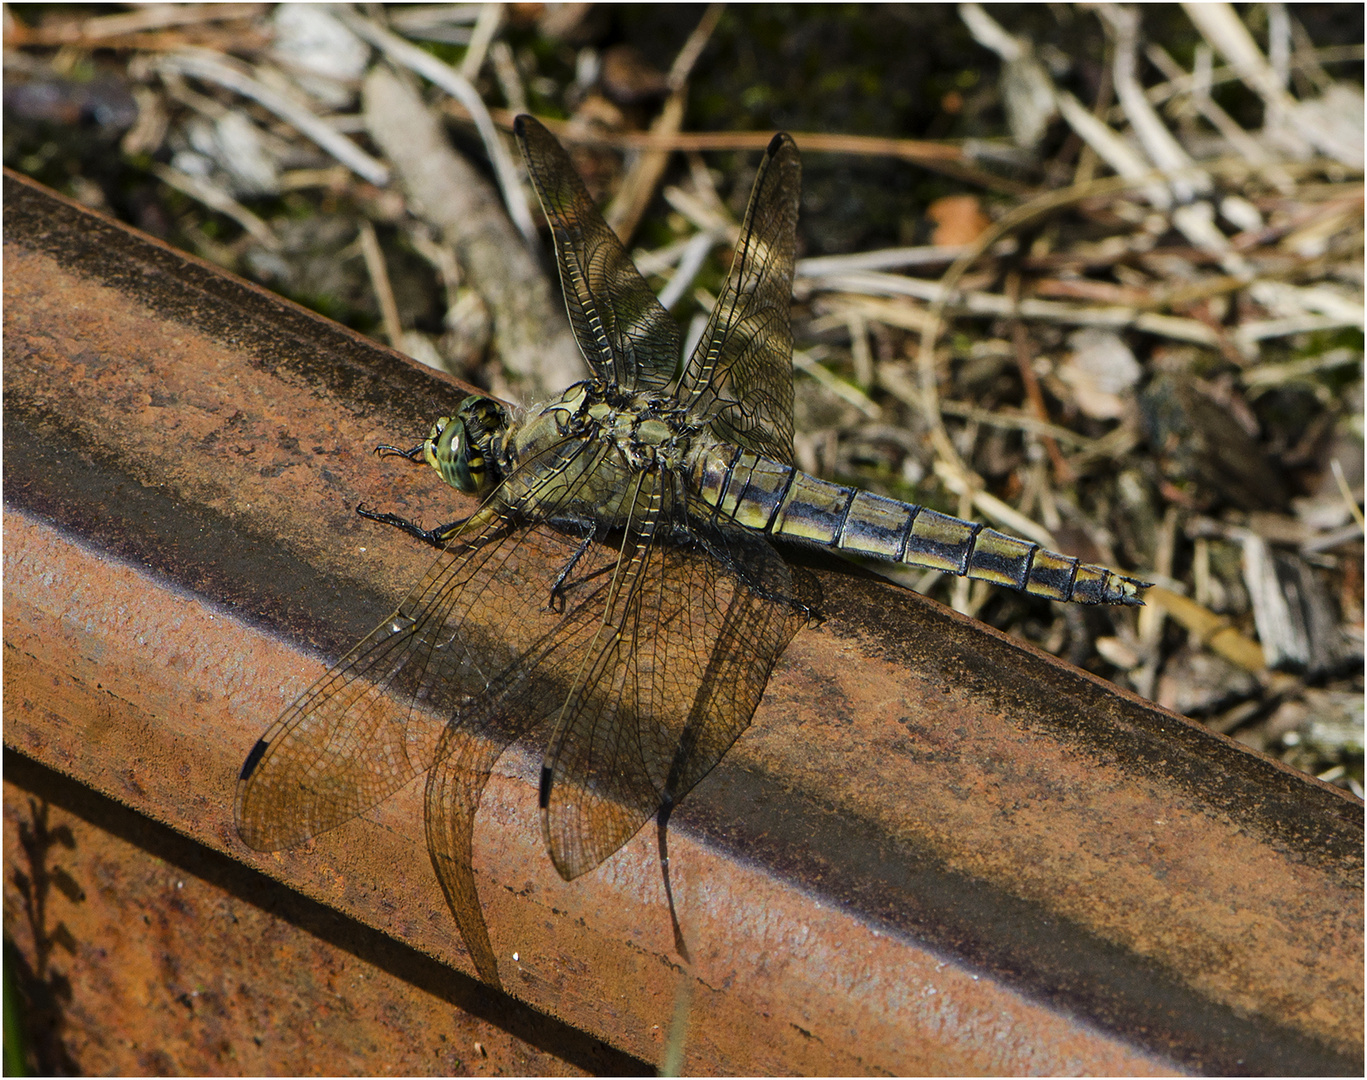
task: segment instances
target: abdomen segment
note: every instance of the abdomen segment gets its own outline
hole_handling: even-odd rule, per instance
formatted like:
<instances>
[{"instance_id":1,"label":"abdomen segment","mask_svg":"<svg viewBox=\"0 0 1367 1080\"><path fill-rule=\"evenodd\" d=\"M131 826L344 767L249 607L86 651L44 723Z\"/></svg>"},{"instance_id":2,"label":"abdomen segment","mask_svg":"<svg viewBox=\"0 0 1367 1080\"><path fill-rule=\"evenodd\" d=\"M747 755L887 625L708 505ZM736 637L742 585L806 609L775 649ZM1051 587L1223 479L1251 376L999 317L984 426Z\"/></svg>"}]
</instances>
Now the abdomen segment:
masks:
<instances>
[{"instance_id":1,"label":"abdomen segment","mask_svg":"<svg viewBox=\"0 0 1367 1080\"><path fill-rule=\"evenodd\" d=\"M747 527L781 538L988 581L1055 600L1088 603L1140 604L1145 583L1043 548L1039 545L922 507L824 481L748 451L720 448L699 461L693 474L701 500Z\"/></svg>"}]
</instances>

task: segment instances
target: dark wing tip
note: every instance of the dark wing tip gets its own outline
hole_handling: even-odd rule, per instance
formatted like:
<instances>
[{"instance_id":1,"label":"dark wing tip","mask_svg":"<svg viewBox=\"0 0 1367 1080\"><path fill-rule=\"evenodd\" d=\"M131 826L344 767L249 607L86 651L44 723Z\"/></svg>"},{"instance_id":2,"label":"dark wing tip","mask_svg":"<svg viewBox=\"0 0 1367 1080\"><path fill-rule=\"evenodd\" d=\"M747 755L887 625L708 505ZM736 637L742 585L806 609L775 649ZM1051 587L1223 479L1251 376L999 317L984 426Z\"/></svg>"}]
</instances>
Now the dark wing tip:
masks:
<instances>
[{"instance_id":1,"label":"dark wing tip","mask_svg":"<svg viewBox=\"0 0 1367 1080\"><path fill-rule=\"evenodd\" d=\"M539 785L539 808L544 811L548 809L553 778L553 771L549 766L543 765Z\"/></svg>"},{"instance_id":2,"label":"dark wing tip","mask_svg":"<svg viewBox=\"0 0 1367 1080\"><path fill-rule=\"evenodd\" d=\"M259 739L252 748L240 771L239 781L246 781L251 777L264 754L269 747L269 743L264 739Z\"/></svg>"},{"instance_id":3,"label":"dark wing tip","mask_svg":"<svg viewBox=\"0 0 1367 1080\"><path fill-rule=\"evenodd\" d=\"M524 138L524 133L529 124L540 124L534 117L526 113L522 113L515 117L513 124L513 131L516 137L520 138Z\"/></svg>"},{"instance_id":4,"label":"dark wing tip","mask_svg":"<svg viewBox=\"0 0 1367 1080\"><path fill-rule=\"evenodd\" d=\"M772 139L767 148L767 153L771 156L777 155L781 148L786 144L792 144L795 142L787 132L778 132Z\"/></svg>"}]
</instances>

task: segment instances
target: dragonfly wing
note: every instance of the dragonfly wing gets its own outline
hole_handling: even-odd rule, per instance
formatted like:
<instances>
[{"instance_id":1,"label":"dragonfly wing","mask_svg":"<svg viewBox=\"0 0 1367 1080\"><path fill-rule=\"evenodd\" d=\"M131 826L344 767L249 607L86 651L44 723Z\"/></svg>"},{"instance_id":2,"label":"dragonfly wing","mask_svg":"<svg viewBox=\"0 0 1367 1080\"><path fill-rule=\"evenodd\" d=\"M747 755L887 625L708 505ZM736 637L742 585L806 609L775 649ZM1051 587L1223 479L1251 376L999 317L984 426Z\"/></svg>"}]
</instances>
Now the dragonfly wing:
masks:
<instances>
[{"instance_id":1,"label":"dragonfly wing","mask_svg":"<svg viewBox=\"0 0 1367 1080\"><path fill-rule=\"evenodd\" d=\"M494 763L512 740L555 720L561 712L586 651L601 625L603 601L617 556L617 549L590 539L563 550L548 553L542 567L557 569L573 563L575 576L558 595L558 615L548 631L522 645L520 660L494 678L486 692L445 729L426 785L426 834L430 859L479 976L494 986L501 986L495 958L477 892L472 863L474 817ZM544 604L550 604L549 591L540 592ZM539 620L545 625L548 613L542 610Z\"/></svg>"},{"instance_id":2,"label":"dragonfly wing","mask_svg":"<svg viewBox=\"0 0 1367 1080\"><path fill-rule=\"evenodd\" d=\"M459 722L505 671L515 668L560 621L547 602L551 582L544 568L568 562L580 541L553 528L529 529L526 524L548 508L544 484L520 481L516 472L510 480L523 493L519 503L537 507L537 515L504 508L492 499L459 532L399 608L288 708L252 749L239 777L235 811L239 834L248 845L261 851L293 847L341 824L376 805L433 763L447 722ZM603 454L604 447L557 445L545 452L560 468L576 453ZM526 467L533 477L541 459Z\"/></svg>"},{"instance_id":3,"label":"dragonfly wing","mask_svg":"<svg viewBox=\"0 0 1367 1080\"><path fill-rule=\"evenodd\" d=\"M341 824L379 803L431 764L445 724L467 694L479 692L489 658L483 643L471 648L475 624L465 625L469 610L504 560L514 537L510 522L493 518L441 555L400 607L304 693L282 715L254 746L238 779L235 813L240 838L259 851L292 847Z\"/></svg>"},{"instance_id":4,"label":"dragonfly wing","mask_svg":"<svg viewBox=\"0 0 1367 1080\"><path fill-rule=\"evenodd\" d=\"M801 177L799 154L791 137L781 133L773 138L759 169L728 279L704 334L685 369L679 396L692 412L710 417L712 430L721 439L789 464L793 459L791 298Z\"/></svg>"},{"instance_id":5,"label":"dragonfly wing","mask_svg":"<svg viewBox=\"0 0 1367 1080\"><path fill-rule=\"evenodd\" d=\"M573 879L615 853L667 800L674 803L712 769L751 721L775 661L807 617L808 609L795 595L791 571L766 540L733 527L708 534L692 527L665 532L658 539L642 530L627 539L619 564L623 568L604 603L602 629L548 747L542 777L543 831L552 860L563 877Z\"/></svg>"},{"instance_id":6,"label":"dragonfly wing","mask_svg":"<svg viewBox=\"0 0 1367 1080\"><path fill-rule=\"evenodd\" d=\"M513 126L534 186L553 233L567 311L581 351L600 380L635 390L661 389L673 379L680 361L681 347L679 329L636 268L615 232L605 222L561 144L536 119L522 114Z\"/></svg>"},{"instance_id":7,"label":"dragonfly wing","mask_svg":"<svg viewBox=\"0 0 1367 1080\"><path fill-rule=\"evenodd\" d=\"M493 765L507 745L502 740L484 739L454 722L445 729L436 764L427 775L425 826L429 856L447 902L480 978L494 986L501 986L496 961L475 884L472 861L474 815Z\"/></svg>"},{"instance_id":8,"label":"dragonfly wing","mask_svg":"<svg viewBox=\"0 0 1367 1080\"><path fill-rule=\"evenodd\" d=\"M428 768L427 835L430 857L481 977L498 982L469 862L474 813L493 763L511 741L560 715L588 645L601 627L603 599L619 549L593 542L594 523L559 513L563 500L581 503L609 446L568 441L550 447L507 480L501 493L522 492L510 508L490 499L454 539L398 610L293 704L253 748L239 780L236 811L239 834L252 847L266 851L297 845L362 813ZM572 588L559 588L557 571L578 567ZM582 465L581 481L566 485L563 473L574 474Z\"/></svg>"}]
</instances>

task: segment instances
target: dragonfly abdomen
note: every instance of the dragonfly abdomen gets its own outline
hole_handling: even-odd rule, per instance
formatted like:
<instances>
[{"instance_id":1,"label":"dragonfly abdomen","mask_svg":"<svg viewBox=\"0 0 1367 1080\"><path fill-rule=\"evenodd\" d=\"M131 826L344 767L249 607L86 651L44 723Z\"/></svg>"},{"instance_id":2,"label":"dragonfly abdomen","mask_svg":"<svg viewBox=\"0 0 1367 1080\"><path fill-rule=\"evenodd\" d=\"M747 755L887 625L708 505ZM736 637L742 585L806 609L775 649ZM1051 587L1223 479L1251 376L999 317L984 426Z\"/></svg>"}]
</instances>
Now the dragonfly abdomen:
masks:
<instances>
[{"instance_id":1,"label":"dragonfly abdomen","mask_svg":"<svg viewBox=\"0 0 1367 1080\"><path fill-rule=\"evenodd\" d=\"M745 526L784 539L983 580L1062 602L1138 604L1144 583L974 523L911 504L828 482L748 451L717 448L697 463L695 477L702 500Z\"/></svg>"}]
</instances>

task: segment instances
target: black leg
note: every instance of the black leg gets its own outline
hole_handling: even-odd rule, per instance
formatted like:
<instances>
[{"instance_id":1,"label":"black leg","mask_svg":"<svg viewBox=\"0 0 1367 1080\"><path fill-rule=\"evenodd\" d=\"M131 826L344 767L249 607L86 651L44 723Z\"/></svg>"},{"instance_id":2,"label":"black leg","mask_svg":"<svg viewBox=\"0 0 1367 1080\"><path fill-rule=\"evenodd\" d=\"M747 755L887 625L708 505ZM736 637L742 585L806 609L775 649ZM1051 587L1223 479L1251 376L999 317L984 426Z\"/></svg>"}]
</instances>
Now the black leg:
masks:
<instances>
[{"instance_id":1,"label":"black leg","mask_svg":"<svg viewBox=\"0 0 1367 1080\"><path fill-rule=\"evenodd\" d=\"M380 456L400 456L417 463L425 463L424 449L426 444L424 441L408 451L388 444L382 444L375 447L375 452Z\"/></svg>"},{"instance_id":2,"label":"black leg","mask_svg":"<svg viewBox=\"0 0 1367 1080\"><path fill-rule=\"evenodd\" d=\"M549 610L563 614L565 602L563 587L565 582L594 539L595 529L592 522L584 521L581 524L583 530L579 547L562 568L551 586Z\"/></svg>"},{"instance_id":3,"label":"black leg","mask_svg":"<svg viewBox=\"0 0 1367 1080\"><path fill-rule=\"evenodd\" d=\"M451 538L468 519L462 519L427 531L407 519L391 513L384 513L368 510L362 505L358 505L357 512L362 517L398 528L402 531L439 549L444 549Z\"/></svg>"},{"instance_id":4,"label":"black leg","mask_svg":"<svg viewBox=\"0 0 1367 1080\"><path fill-rule=\"evenodd\" d=\"M412 536L440 549L444 549L448 541L465 519L428 531L414 523L395 514L371 511L358 504L357 513L366 518L396 527ZM423 442L408 450L387 444L382 444L375 447L376 454L382 457L399 456L416 463L425 463L424 449L427 443Z\"/></svg>"}]
</instances>

